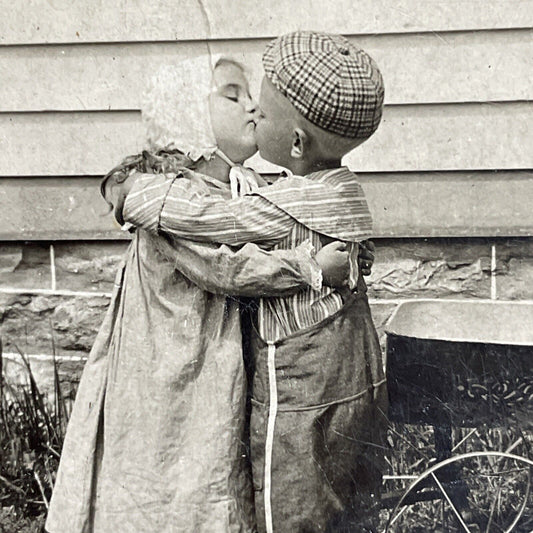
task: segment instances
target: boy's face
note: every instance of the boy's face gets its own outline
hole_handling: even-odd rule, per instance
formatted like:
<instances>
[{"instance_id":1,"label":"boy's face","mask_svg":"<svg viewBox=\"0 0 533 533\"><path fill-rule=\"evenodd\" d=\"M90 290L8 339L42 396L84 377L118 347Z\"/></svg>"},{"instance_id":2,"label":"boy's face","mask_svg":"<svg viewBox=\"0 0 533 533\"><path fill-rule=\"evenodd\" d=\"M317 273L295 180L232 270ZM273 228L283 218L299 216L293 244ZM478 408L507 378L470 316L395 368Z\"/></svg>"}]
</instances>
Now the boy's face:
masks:
<instances>
[{"instance_id":1,"label":"boy's face","mask_svg":"<svg viewBox=\"0 0 533 533\"><path fill-rule=\"evenodd\" d=\"M296 112L292 106L276 89L265 76L262 81L259 106L260 108L260 115L257 121L256 132L256 141L261 157L275 164L288 168L290 168L291 160L290 153L293 139L294 121L294 117Z\"/></svg>"},{"instance_id":2,"label":"boy's face","mask_svg":"<svg viewBox=\"0 0 533 533\"><path fill-rule=\"evenodd\" d=\"M250 96L248 82L242 70L239 66L229 62L223 62L215 68L213 76L214 89L209 99L212 129L219 148L231 159L236 162L242 162L252 156L257 150L255 135L255 124L258 114L258 108L256 103Z\"/></svg>"}]
</instances>

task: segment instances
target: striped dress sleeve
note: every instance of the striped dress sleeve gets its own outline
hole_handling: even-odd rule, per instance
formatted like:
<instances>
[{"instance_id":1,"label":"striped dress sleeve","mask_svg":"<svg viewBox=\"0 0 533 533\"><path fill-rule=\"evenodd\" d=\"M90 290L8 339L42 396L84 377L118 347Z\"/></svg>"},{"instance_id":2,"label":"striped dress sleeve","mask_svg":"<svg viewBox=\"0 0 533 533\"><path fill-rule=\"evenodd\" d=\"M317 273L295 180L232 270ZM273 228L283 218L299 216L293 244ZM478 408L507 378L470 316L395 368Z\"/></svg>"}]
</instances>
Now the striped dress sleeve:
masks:
<instances>
[{"instance_id":1,"label":"striped dress sleeve","mask_svg":"<svg viewBox=\"0 0 533 533\"><path fill-rule=\"evenodd\" d=\"M217 195L210 195L206 187L199 187L194 180L180 177L168 178L163 175L154 175L144 174L137 177L124 205L124 221L151 231L198 241L234 245L241 245L250 242L266 245L272 245L288 235L296 222L291 216L267 200L258 196L247 196L227 200Z\"/></svg>"}]
</instances>

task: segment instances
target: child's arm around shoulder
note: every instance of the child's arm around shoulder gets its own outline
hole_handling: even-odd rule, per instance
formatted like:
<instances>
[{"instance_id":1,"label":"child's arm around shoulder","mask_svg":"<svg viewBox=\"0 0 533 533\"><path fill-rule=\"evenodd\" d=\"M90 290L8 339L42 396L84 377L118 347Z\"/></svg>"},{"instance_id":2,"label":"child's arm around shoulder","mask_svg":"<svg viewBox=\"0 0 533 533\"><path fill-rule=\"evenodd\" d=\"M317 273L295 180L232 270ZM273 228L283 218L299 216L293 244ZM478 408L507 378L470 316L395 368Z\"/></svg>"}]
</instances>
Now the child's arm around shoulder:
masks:
<instances>
[{"instance_id":1,"label":"child's arm around shoulder","mask_svg":"<svg viewBox=\"0 0 533 533\"><path fill-rule=\"evenodd\" d=\"M201 190L192 180L178 176L170 178L164 175L137 174L130 178L133 182L124 204L124 220L137 227L141 227L153 233L159 233L206 242L234 245L240 245L252 242L263 244L271 244L280 240L287 236L295 223L293 219L283 211L268 201L258 196L250 195L228 200Z\"/></svg>"},{"instance_id":2,"label":"child's arm around shoulder","mask_svg":"<svg viewBox=\"0 0 533 533\"><path fill-rule=\"evenodd\" d=\"M315 255L313 246L307 241L293 249L265 250L254 244L250 243L238 248L222 245L217 245L164 236L163 240L164 246L160 248L168 260L174 263L175 268L201 288L211 293L235 296L260 297L289 296L303 289L311 288L318 291L325 285L338 288L347 284L349 273L349 259L343 243L334 242L324 247Z\"/></svg>"},{"instance_id":3,"label":"child's arm around shoulder","mask_svg":"<svg viewBox=\"0 0 533 533\"><path fill-rule=\"evenodd\" d=\"M305 244L289 250L265 250L257 245L249 243L241 247L203 243L175 237L163 236L167 244L164 250L168 260L173 261L175 268L201 288L211 293L235 296L258 297L287 296L310 287L319 291L322 286L322 268L315 259L312 247Z\"/></svg>"}]
</instances>

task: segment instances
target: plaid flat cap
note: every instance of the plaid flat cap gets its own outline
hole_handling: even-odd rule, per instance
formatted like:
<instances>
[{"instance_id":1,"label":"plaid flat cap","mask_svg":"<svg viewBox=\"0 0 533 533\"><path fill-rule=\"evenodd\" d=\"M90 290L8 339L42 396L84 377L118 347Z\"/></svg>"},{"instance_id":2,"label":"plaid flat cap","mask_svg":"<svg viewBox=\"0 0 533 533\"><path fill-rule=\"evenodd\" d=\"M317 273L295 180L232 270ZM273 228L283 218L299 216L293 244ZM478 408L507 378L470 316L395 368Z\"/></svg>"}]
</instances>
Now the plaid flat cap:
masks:
<instances>
[{"instance_id":1,"label":"plaid flat cap","mask_svg":"<svg viewBox=\"0 0 533 533\"><path fill-rule=\"evenodd\" d=\"M310 31L297 31L279 37L268 44L263 56L263 64L266 76L272 83L292 104L303 117L325 130L349 138L368 138L375 132L381 120L384 97L384 88L382 76L374 60L364 51L356 47L343 36Z\"/></svg>"}]
</instances>

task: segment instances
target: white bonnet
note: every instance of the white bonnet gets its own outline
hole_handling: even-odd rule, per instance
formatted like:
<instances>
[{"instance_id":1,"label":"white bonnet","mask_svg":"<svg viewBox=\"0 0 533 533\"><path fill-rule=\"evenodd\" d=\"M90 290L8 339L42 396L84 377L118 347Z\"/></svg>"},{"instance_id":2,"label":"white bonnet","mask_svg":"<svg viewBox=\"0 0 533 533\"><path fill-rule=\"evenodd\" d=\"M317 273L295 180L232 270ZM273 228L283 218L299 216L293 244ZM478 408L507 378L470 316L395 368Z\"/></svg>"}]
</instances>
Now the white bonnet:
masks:
<instances>
[{"instance_id":1,"label":"white bonnet","mask_svg":"<svg viewBox=\"0 0 533 533\"><path fill-rule=\"evenodd\" d=\"M217 147L210 120L209 95L212 89L213 70L219 58L205 54L179 61L172 65L163 65L150 80L143 97L142 118L146 131L146 139L149 151L167 148L180 150L194 160L204 157L209 159Z\"/></svg>"}]
</instances>

